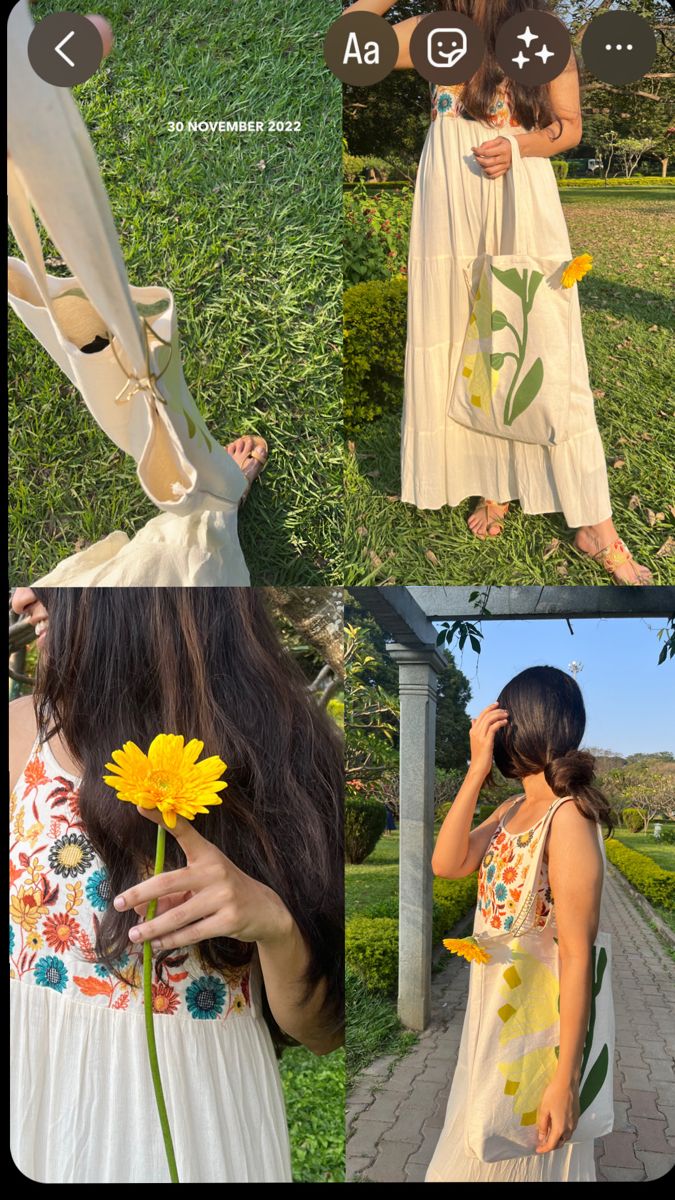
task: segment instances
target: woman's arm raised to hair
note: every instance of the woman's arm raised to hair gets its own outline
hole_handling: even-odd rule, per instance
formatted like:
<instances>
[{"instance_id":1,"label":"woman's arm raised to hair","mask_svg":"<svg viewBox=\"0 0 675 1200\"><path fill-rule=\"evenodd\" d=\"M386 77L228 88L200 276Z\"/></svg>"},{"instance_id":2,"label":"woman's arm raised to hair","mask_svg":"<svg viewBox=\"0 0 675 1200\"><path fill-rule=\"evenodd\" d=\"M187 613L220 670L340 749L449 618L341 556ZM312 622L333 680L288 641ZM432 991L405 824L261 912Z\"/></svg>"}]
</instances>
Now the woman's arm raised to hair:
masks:
<instances>
[{"instance_id":1,"label":"woman's arm raised to hair","mask_svg":"<svg viewBox=\"0 0 675 1200\"><path fill-rule=\"evenodd\" d=\"M561 1135L568 1140L579 1120L579 1093L582 1055L589 1022L591 993L592 949L598 930L603 871L603 861L595 823L583 816L571 801L561 806L553 816L549 838L549 881L554 900L558 937L560 984L560 1042L557 1068L541 1099L538 1117L540 1140L537 1152L544 1153L559 1147Z\"/></svg>"},{"instance_id":2,"label":"woman's arm raised to hair","mask_svg":"<svg viewBox=\"0 0 675 1200\"><path fill-rule=\"evenodd\" d=\"M573 51L566 68L549 86L550 99L553 110L562 123L562 131L556 123L546 128L518 135L518 143L522 157L553 157L577 146L581 140L583 128L582 124L579 73Z\"/></svg>"},{"instance_id":3,"label":"woman's arm raised to hair","mask_svg":"<svg viewBox=\"0 0 675 1200\"><path fill-rule=\"evenodd\" d=\"M447 878L463 877L472 873L479 865L498 824L503 805L475 830L471 831L471 823L481 789L492 767L495 733L507 724L507 715L495 702L484 710L472 723L470 734L471 762L465 778L439 832L432 858L432 869L434 874Z\"/></svg>"},{"instance_id":4,"label":"woman's arm raised to hair","mask_svg":"<svg viewBox=\"0 0 675 1200\"><path fill-rule=\"evenodd\" d=\"M399 54L395 65L395 69L412 69L413 65L409 49L411 36L418 22L422 19L420 15L392 24L399 44ZM342 16L359 12L371 13L382 17L393 7L397 0L355 0L355 2L343 10Z\"/></svg>"}]
</instances>

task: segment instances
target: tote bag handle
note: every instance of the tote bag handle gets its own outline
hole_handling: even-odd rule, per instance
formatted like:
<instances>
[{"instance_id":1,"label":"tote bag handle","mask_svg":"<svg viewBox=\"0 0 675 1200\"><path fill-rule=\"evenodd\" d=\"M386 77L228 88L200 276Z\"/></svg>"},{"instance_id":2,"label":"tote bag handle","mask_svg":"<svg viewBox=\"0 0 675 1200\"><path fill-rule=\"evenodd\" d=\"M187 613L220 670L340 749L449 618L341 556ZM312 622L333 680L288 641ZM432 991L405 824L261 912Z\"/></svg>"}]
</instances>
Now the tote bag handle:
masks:
<instances>
[{"instance_id":1,"label":"tote bag handle","mask_svg":"<svg viewBox=\"0 0 675 1200\"><path fill-rule=\"evenodd\" d=\"M89 301L124 349L134 372L140 377L146 373L146 344L142 326L130 294L125 266L108 199L100 177L95 153L81 115L68 89L52 86L41 79L31 67L27 51L28 40L34 27L26 0L21 0L10 12L8 23L8 150L11 165L9 173L9 217L11 226L49 311L53 314L39 237L30 208L34 209L70 269L77 276Z\"/></svg>"},{"instance_id":2,"label":"tote bag handle","mask_svg":"<svg viewBox=\"0 0 675 1200\"><path fill-rule=\"evenodd\" d=\"M487 180L489 185L486 219L486 229L491 232L496 246L490 251L486 245L486 252L498 256L508 253L517 256L526 256L530 254L530 240L534 222L534 216L529 189L526 182L518 136L510 132L501 131L500 135L510 141L512 148L512 160L511 169L500 179L503 185L502 198L503 206L508 201L511 218L511 248L506 252L501 243L508 231L505 227L503 214L501 224L498 219L497 202L497 193L500 180Z\"/></svg>"}]
</instances>

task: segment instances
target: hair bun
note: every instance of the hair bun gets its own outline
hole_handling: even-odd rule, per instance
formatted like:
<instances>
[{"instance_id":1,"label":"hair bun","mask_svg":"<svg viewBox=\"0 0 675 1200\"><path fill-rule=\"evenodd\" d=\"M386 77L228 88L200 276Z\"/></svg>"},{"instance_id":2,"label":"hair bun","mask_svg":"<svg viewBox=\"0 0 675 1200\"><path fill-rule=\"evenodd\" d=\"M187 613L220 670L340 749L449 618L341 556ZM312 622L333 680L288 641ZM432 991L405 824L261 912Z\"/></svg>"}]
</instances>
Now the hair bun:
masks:
<instances>
[{"instance_id":1,"label":"hair bun","mask_svg":"<svg viewBox=\"0 0 675 1200\"><path fill-rule=\"evenodd\" d=\"M545 766L544 773L546 781L557 796L574 795L577 790L592 783L594 776L595 760L592 754L586 751L573 750L560 757L554 759Z\"/></svg>"}]
</instances>

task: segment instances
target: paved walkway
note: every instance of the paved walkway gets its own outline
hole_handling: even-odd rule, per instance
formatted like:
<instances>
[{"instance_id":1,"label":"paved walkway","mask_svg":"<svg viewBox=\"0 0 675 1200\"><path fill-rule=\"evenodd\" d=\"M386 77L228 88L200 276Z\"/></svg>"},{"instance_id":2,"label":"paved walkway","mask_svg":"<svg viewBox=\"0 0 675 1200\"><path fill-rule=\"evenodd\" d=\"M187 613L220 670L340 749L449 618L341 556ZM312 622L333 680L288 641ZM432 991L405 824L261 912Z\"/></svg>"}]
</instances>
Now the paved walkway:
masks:
<instances>
[{"instance_id":1,"label":"paved walkway","mask_svg":"<svg viewBox=\"0 0 675 1200\"><path fill-rule=\"evenodd\" d=\"M672 1066L675 1043L675 992L673 962L617 880L617 874L611 866L605 888L600 928L612 934L613 962L613 990L616 1016L615 1123L613 1132L595 1142L596 1168L598 1181L641 1181L661 1178L675 1163L675 1073ZM447 965L433 980L431 1023L411 1052L396 1063L392 1056L376 1060L361 1075L347 1102L347 1180L369 1182L422 1182L443 1125L449 1089L456 1063L468 990L469 964L448 954ZM473 912L458 926L457 937L471 931Z\"/></svg>"}]
</instances>

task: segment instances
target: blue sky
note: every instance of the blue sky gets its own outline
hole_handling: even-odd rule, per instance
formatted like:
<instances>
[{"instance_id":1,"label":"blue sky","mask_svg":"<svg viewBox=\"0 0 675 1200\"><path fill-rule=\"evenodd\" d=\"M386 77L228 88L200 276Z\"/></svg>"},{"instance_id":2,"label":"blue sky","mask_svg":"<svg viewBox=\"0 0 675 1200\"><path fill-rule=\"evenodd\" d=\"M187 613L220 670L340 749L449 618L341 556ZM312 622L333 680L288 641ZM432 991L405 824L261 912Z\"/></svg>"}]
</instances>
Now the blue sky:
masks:
<instances>
[{"instance_id":1,"label":"blue sky","mask_svg":"<svg viewBox=\"0 0 675 1200\"><path fill-rule=\"evenodd\" d=\"M470 681L472 696L468 712L473 717L496 698L503 685L527 666L548 665L567 671L573 659L584 665L577 678L583 693L588 721L583 745L615 751L622 755L668 750L675 753L675 658L658 667L657 662L662 643L657 640L657 631L665 626L665 619L601 619L572 620L573 637L564 620L492 621L483 622L484 640L479 658L466 643L463 655L454 652L455 660Z\"/></svg>"}]
</instances>

